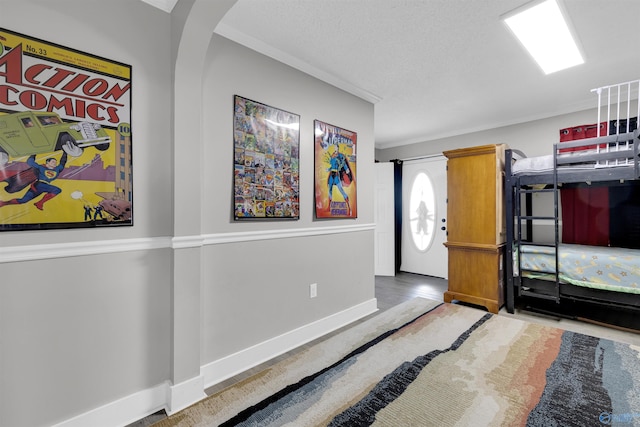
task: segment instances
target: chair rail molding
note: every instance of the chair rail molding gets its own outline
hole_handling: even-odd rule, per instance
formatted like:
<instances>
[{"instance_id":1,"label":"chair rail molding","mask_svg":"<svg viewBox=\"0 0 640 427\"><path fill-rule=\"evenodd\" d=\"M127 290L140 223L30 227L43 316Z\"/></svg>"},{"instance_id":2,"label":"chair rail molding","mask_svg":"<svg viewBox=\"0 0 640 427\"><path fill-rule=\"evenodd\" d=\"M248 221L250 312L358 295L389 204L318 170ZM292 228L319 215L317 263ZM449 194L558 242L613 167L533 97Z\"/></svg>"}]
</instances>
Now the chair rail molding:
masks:
<instances>
[{"instance_id":1,"label":"chair rail molding","mask_svg":"<svg viewBox=\"0 0 640 427\"><path fill-rule=\"evenodd\" d=\"M210 245L247 242L254 241L316 236L367 231L374 231L376 224L354 224L350 225L339 226L280 229L240 232L220 233L174 237L166 236L142 238L122 239L30 245L0 247L0 264L6 263L92 255L127 252L143 250L195 248Z\"/></svg>"}]
</instances>

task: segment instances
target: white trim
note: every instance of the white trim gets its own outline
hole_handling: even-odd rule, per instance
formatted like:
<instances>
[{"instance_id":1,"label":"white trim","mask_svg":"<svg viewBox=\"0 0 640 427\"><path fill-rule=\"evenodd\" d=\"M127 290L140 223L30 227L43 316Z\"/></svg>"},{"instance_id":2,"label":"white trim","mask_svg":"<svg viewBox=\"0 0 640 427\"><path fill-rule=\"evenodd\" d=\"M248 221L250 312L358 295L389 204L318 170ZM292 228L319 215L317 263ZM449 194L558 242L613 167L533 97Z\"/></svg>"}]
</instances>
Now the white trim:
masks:
<instances>
[{"instance_id":1,"label":"white trim","mask_svg":"<svg viewBox=\"0 0 640 427\"><path fill-rule=\"evenodd\" d=\"M192 378L181 383L169 387L169 391L167 397L167 412L169 416L207 397L206 393L204 391L204 379L201 374L200 376Z\"/></svg>"},{"instance_id":2,"label":"white trim","mask_svg":"<svg viewBox=\"0 0 640 427\"><path fill-rule=\"evenodd\" d=\"M181 249L188 248L199 247L203 246L204 242L203 238L200 236L180 236L171 238L171 247L174 249Z\"/></svg>"},{"instance_id":3,"label":"white trim","mask_svg":"<svg viewBox=\"0 0 640 427\"><path fill-rule=\"evenodd\" d=\"M375 104L382 100L381 97L354 84L343 80L335 75L322 70L303 61L268 44L263 41L247 35L230 26L220 22L216 27L214 32L219 35L233 41L259 53L281 62L342 90L358 97L373 104Z\"/></svg>"},{"instance_id":4,"label":"white trim","mask_svg":"<svg viewBox=\"0 0 640 427\"><path fill-rule=\"evenodd\" d=\"M54 425L53 427L84 427L88 426L101 427L111 427L119 425L128 425L158 411L166 408L167 396L168 396L169 382L165 382L156 386L117 400Z\"/></svg>"},{"instance_id":5,"label":"white trim","mask_svg":"<svg viewBox=\"0 0 640 427\"><path fill-rule=\"evenodd\" d=\"M367 301L254 346L201 367L200 375L173 386L169 381L109 403L59 423L51 427L110 427L118 425L127 425L163 409L170 415L175 413L207 397L205 389L222 381L327 334L377 311L377 300L374 298Z\"/></svg>"},{"instance_id":6,"label":"white trim","mask_svg":"<svg viewBox=\"0 0 640 427\"><path fill-rule=\"evenodd\" d=\"M142 1L151 5L168 13L171 13L176 4L178 0L142 0Z\"/></svg>"},{"instance_id":7,"label":"white trim","mask_svg":"<svg viewBox=\"0 0 640 427\"><path fill-rule=\"evenodd\" d=\"M207 364L201 368L201 374L204 378L206 388L232 377L271 359L325 335L377 311L377 299L374 298L340 312L293 330L233 354Z\"/></svg>"},{"instance_id":8,"label":"white trim","mask_svg":"<svg viewBox=\"0 0 640 427\"><path fill-rule=\"evenodd\" d=\"M276 239L325 235L375 230L375 224L357 224L355 225L323 227L259 231L209 234L196 236L160 237L110 240L33 245L0 247L0 264L6 263L90 255L127 252L141 250L149 250L169 248L176 249L199 247L210 245Z\"/></svg>"},{"instance_id":9,"label":"white trim","mask_svg":"<svg viewBox=\"0 0 640 427\"><path fill-rule=\"evenodd\" d=\"M486 122L479 126L469 127L465 128L461 126L449 131L402 140L375 142L375 148L378 150L384 150L392 148L421 144L428 148L430 142L436 142L440 140L450 138L468 135L474 133L494 131L501 128L513 126L534 121L547 119L593 108L593 100L583 100L564 107L553 110L546 110L543 112L526 116L516 120L505 120Z\"/></svg>"},{"instance_id":10,"label":"white trim","mask_svg":"<svg viewBox=\"0 0 640 427\"><path fill-rule=\"evenodd\" d=\"M169 247L171 242L170 238L166 237L157 237L155 238L143 238L78 242L34 245L6 247L0 248L0 263L6 263L24 261L91 255L114 253L141 250L149 250Z\"/></svg>"},{"instance_id":11,"label":"white trim","mask_svg":"<svg viewBox=\"0 0 640 427\"><path fill-rule=\"evenodd\" d=\"M225 233L211 234L203 236L205 245L241 242L246 241L269 240L287 238L304 237L364 231L375 229L375 224L365 224L361 225L337 226L317 228L292 229L257 231L247 232Z\"/></svg>"}]
</instances>

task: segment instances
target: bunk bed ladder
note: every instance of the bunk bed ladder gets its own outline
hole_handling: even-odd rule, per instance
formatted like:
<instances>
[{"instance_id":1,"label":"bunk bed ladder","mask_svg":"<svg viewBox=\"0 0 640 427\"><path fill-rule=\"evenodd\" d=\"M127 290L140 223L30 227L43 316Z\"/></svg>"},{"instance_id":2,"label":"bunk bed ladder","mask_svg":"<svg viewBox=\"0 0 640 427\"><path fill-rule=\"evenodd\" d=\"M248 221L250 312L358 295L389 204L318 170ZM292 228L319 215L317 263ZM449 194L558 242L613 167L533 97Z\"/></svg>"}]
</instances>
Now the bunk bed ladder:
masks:
<instances>
[{"instance_id":1,"label":"bunk bed ladder","mask_svg":"<svg viewBox=\"0 0 640 427\"><path fill-rule=\"evenodd\" d=\"M515 212L517 224L515 232L516 252L518 254L518 272L516 285L518 296L525 296L560 302L560 283L559 279L558 268L555 269L555 281L553 289L544 291L532 290L523 284L522 254L523 230L523 221L525 221L527 242L532 243L532 222L536 220L553 222L554 226L554 243L533 243L537 246L547 247L553 250L555 258L555 265L558 266L559 224L558 211L559 213L559 188L557 172L557 158L554 154L554 165L553 182L550 187L538 188L531 186L526 187L519 184L515 186ZM552 193L554 198L554 208L553 215L533 215L531 208L531 197L537 193ZM522 195L527 199L525 215L522 214Z\"/></svg>"},{"instance_id":2,"label":"bunk bed ladder","mask_svg":"<svg viewBox=\"0 0 640 427\"><path fill-rule=\"evenodd\" d=\"M560 241L559 228L559 204L558 171L558 165L557 158L559 151L557 144L554 144L554 152L553 157L554 161L553 182L554 204L554 241L555 263L555 283L554 294L556 303L560 304L560 289L559 266L559 245Z\"/></svg>"}]
</instances>

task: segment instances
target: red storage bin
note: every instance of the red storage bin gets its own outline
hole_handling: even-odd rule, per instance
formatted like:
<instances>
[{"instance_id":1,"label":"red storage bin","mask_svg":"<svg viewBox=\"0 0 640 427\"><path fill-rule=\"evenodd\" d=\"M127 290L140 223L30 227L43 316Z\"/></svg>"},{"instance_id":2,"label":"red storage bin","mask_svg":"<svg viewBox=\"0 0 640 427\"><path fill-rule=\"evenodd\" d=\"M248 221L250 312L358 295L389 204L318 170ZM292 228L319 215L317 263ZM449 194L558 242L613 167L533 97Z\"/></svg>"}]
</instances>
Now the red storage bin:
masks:
<instances>
[{"instance_id":1,"label":"red storage bin","mask_svg":"<svg viewBox=\"0 0 640 427\"><path fill-rule=\"evenodd\" d=\"M598 126L595 124L589 124L585 125L581 125L563 129L560 130L560 143L565 142L597 137L598 135ZM591 146L579 147L573 147L559 150L562 153L587 150L588 149L595 149L597 145L589 145ZM600 125L600 136L606 136L608 131L608 123L603 121ZM600 148L605 148L607 144L600 144Z\"/></svg>"}]
</instances>

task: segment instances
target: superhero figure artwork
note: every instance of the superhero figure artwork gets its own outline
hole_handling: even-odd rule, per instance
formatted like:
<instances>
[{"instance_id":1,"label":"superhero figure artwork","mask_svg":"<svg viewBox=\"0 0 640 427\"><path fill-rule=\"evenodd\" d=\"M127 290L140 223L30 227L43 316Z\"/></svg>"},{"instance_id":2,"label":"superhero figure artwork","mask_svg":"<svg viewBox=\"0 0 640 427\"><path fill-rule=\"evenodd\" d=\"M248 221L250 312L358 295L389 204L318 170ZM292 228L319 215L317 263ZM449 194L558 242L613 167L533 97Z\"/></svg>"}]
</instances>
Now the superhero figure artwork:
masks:
<instances>
[{"instance_id":1,"label":"superhero figure artwork","mask_svg":"<svg viewBox=\"0 0 640 427\"><path fill-rule=\"evenodd\" d=\"M51 42L0 28L0 70L0 85L6 95L0 110L0 232L133 225L133 180L131 106L131 66L112 60L55 44Z\"/></svg>"},{"instance_id":2,"label":"superhero figure artwork","mask_svg":"<svg viewBox=\"0 0 640 427\"><path fill-rule=\"evenodd\" d=\"M314 124L315 135L315 209L317 218L357 218L356 179L356 156L357 134L353 132L316 120Z\"/></svg>"},{"instance_id":3,"label":"superhero figure artwork","mask_svg":"<svg viewBox=\"0 0 640 427\"><path fill-rule=\"evenodd\" d=\"M6 201L0 200L0 207L15 204L24 204L43 194L45 195L33 205L39 210L44 210L44 203L58 195L62 190L58 187L54 186L52 183L59 175L64 168L67 161L67 154L63 153L59 162L55 157L48 157L43 166L35 162L35 155L31 155L27 160L27 164L31 168L20 172L9 179L7 192L16 192L27 186L31 186L28 190L22 197L10 199Z\"/></svg>"}]
</instances>

